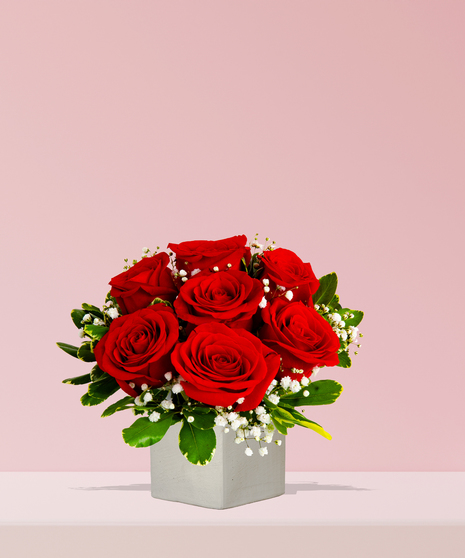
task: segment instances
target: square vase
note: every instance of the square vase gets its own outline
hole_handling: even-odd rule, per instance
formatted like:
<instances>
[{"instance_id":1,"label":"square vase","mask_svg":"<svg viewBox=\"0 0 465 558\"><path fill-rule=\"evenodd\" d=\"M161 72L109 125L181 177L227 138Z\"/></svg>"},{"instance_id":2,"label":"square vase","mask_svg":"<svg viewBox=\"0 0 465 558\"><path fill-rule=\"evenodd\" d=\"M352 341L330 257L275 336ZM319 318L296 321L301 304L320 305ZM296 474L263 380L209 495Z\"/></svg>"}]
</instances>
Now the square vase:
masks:
<instances>
[{"instance_id":1,"label":"square vase","mask_svg":"<svg viewBox=\"0 0 465 558\"><path fill-rule=\"evenodd\" d=\"M276 432L272 442L268 444L268 455L259 456L259 443L254 440L248 440L249 446L253 451L253 456L245 455L246 443L236 444L234 440L235 436L233 431L225 434L222 427L215 427L217 442L216 450L212 461L204 466L192 465L180 452L178 439L181 423L171 426L161 441L151 446L151 494L155 498L216 509L225 509L279 496L285 493L285 437ZM281 446L275 445L274 440L282 440Z\"/></svg>"}]
</instances>

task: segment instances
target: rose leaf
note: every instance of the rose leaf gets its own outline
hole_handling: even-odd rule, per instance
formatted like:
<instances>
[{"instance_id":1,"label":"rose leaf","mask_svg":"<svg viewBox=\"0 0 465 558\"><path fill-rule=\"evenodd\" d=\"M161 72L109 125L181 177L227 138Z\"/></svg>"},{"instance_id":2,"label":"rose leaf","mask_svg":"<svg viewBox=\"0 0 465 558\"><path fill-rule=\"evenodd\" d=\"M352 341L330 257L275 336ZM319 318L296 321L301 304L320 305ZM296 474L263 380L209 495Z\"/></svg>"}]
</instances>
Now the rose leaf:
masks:
<instances>
[{"instance_id":1,"label":"rose leaf","mask_svg":"<svg viewBox=\"0 0 465 558\"><path fill-rule=\"evenodd\" d=\"M205 412L199 411L195 408L191 409L185 409L183 413L186 419L190 417L194 419L190 424L198 429L205 430L213 428L215 425L215 418L217 415L216 411L212 410Z\"/></svg>"},{"instance_id":2,"label":"rose leaf","mask_svg":"<svg viewBox=\"0 0 465 558\"><path fill-rule=\"evenodd\" d=\"M91 337L95 340L99 340L108 332L109 328L109 327L90 324L84 327L84 331Z\"/></svg>"},{"instance_id":3,"label":"rose leaf","mask_svg":"<svg viewBox=\"0 0 465 558\"><path fill-rule=\"evenodd\" d=\"M115 379L107 374L105 376L97 381L90 384L88 388L88 395L95 399L99 399L101 403L120 389L118 384Z\"/></svg>"},{"instance_id":4,"label":"rose leaf","mask_svg":"<svg viewBox=\"0 0 465 558\"><path fill-rule=\"evenodd\" d=\"M311 429L331 441L331 435L324 430L321 426L314 422L309 420L303 415L294 409L289 408L285 410L280 408L276 410L281 412L285 411L286 415L290 416L294 423L301 426Z\"/></svg>"},{"instance_id":5,"label":"rose leaf","mask_svg":"<svg viewBox=\"0 0 465 558\"><path fill-rule=\"evenodd\" d=\"M193 464L203 466L210 462L214 455L216 448L216 436L213 429L202 430L194 427L184 418L179 435L179 447L182 454Z\"/></svg>"}]
</instances>

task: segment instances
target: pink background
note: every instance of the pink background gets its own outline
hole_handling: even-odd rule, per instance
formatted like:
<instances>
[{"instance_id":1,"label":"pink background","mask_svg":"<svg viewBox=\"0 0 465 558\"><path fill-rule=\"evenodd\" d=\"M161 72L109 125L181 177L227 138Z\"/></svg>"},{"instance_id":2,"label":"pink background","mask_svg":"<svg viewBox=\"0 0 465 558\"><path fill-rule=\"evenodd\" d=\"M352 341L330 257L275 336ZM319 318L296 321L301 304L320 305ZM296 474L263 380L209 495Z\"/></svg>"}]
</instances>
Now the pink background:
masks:
<instances>
[{"instance_id":1,"label":"pink background","mask_svg":"<svg viewBox=\"0 0 465 558\"><path fill-rule=\"evenodd\" d=\"M465 387L462 316L465 100L465 4L460 1L177 1L2 1L0 23L0 173L2 177L2 335L1 470L37 471L149 470L149 451L129 448L122 442L121 429L133 422L131 413L100 419L104 406L83 409L78 399L86 388L63 385L61 379L85 373L90 367L58 351L55 341L79 343L68 312L83 302L102 304L109 279L121 271L124 257L139 257L142 246L155 247L190 239L215 239L237 234L270 236L311 263L318 276L337 270L343 304L366 311L363 346L352 370L332 369L320 375L341 381L346 391L334 406L312 408L307 414L334 435L331 443L310 431L294 429L288 439L287 466L288 470L367 471L465 471L463 394Z\"/></svg>"}]
</instances>

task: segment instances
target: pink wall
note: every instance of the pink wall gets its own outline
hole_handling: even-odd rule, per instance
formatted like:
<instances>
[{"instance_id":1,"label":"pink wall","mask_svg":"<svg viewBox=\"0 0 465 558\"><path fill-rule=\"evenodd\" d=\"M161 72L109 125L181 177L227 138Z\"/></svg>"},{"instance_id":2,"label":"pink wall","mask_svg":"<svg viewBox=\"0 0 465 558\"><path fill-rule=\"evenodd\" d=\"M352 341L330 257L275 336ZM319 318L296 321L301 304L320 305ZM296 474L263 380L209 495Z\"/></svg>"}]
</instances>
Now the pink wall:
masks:
<instances>
[{"instance_id":1,"label":"pink wall","mask_svg":"<svg viewBox=\"0 0 465 558\"><path fill-rule=\"evenodd\" d=\"M58 350L54 341L79 342L68 312L82 302L101 304L110 278L121 271L124 257L139 257L141 248L198 238L213 239L238 234L270 236L311 263L319 276L337 270L344 303L366 311L364 344L352 370L332 369L327 375L344 384L344 394L334 406L315 408L308 415L334 435L331 443L309 431L293 431L288 439L288 470L465 471L463 394L465 389L461 302L464 272L463 246L465 91L465 3L458 1L239 1L12 1L2 2L0 24L0 173L3 185L2 222L2 336L1 470L149 470L149 451L129 448L122 442L121 429L133 421L131 414L99 419L102 408L82 408L78 400L84 388L60 384L63 378L84 373L89 368Z\"/></svg>"}]
</instances>

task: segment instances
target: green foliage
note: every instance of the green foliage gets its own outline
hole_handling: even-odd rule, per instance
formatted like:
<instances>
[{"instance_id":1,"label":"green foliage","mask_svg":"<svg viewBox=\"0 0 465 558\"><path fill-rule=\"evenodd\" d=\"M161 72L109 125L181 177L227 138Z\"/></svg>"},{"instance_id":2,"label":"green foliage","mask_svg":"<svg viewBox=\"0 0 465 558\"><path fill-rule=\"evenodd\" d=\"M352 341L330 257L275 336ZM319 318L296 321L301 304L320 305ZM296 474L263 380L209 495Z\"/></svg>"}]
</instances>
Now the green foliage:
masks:
<instances>
[{"instance_id":1,"label":"green foliage","mask_svg":"<svg viewBox=\"0 0 465 558\"><path fill-rule=\"evenodd\" d=\"M196 428L203 430L210 429L215 426L215 417L217 416L217 412L212 409L198 408L192 407L194 408L188 408L183 410L183 414L186 419L191 416L195 420L189 424L193 425Z\"/></svg>"},{"instance_id":2,"label":"green foliage","mask_svg":"<svg viewBox=\"0 0 465 558\"><path fill-rule=\"evenodd\" d=\"M335 294L330 303L329 304L330 308L331 308L336 311L340 311L341 307L340 303L339 302L339 295Z\"/></svg>"},{"instance_id":3,"label":"green foliage","mask_svg":"<svg viewBox=\"0 0 465 558\"><path fill-rule=\"evenodd\" d=\"M148 305L150 306L161 303L162 304L171 308L173 308L173 305L168 301L157 297Z\"/></svg>"},{"instance_id":4,"label":"green foliage","mask_svg":"<svg viewBox=\"0 0 465 558\"><path fill-rule=\"evenodd\" d=\"M291 408L287 409L288 414L292 416L294 423L305 427L315 431L316 432L329 440L331 439L331 435L324 430L321 426L314 422L309 420L303 415L296 410Z\"/></svg>"},{"instance_id":5,"label":"green foliage","mask_svg":"<svg viewBox=\"0 0 465 558\"><path fill-rule=\"evenodd\" d=\"M85 384L91 382L91 374L87 374L80 376L66 379L62 381L62 383L76 385L80 385Z\"/></svg>"},{"instance_id":6,"label":"green foliage","mask_svg":"<svg viewBox=\"0 0 465 558\"><path fill-rule=\"evenodd\" d=\"M98 365L95 365L92 369L90 373L91 378L92 382L96 382L106 377L107 375L104 371L100 369Z\"/></svg>"},{"instance_id":7,"label":"green foliage","mask_svg":"<svg viewBox=\"0 0 465 558\"><path fill-rule=\"evenodd\" d=\"M193 464L203 466L210 462L214 455L216 448L216 436L213 429L208 429L204 430L194 427L193 424L184 419L179 436L179 445L181 453Z\"/></svg>"},{"instance_id":8,"label":"green foliage","mask_svg":"<svg viewBox=\"0 0 465 558\"><path fill-rule=\"evenodd\" d=\"M279 432L284 435L287 435L288 428L294 428L295 423L291 414L286 410L281 407L277 407L271 411L271 415L273 423L278 431Z\"/></svg>"},{"instance_id":9,"label":"green foliage","mask_svg":"<svg viewBox=\"0 0 465 558\"><path fill-rule=\"evenodd\" d=\"M88 394L92 397L100 399L102 402L112 395L121 388L113 377L105 373L105 376L97 381L90 384L88 390Z\"/></svg>"},{"instance_id":10,"label":"green foliage","mask_svg":"<svg viewBox=\"0 0 465 558\"><path fill-rule=\"evenodd\" d=\"M78 347L64 343L60 342L56 342L57 346L65 352L70 355L76 358L78 358Z\"/></svg>"},{"instance_id":11,"label":"green foliage","mask_svg":"<svg viewBox=\"0 0 465 558\"><path fill-rule=\"evenodd\" d=\"M151 422L148 417L143 417L136 420L130 427L123 429L122 433L124 441L129 445L137 448L150 446L160 441L166 433L172 422L172 413L166 413L161 415L160 419L156 422Z\"/></svg>"},{"instance_id":12,"label":"green foliage","mask_svg":"<svg viewBox=\"0 0 465 558\"><path fill-rule=\"evenodd\" d=\"M335 381L331 380L318 380L320 381L311 382L307 387L303 387L299 392L285 395L281 397L280 404L289 405L293 407L297 407L309 405L325 405L330 404L336 401L343 390L342 385ZM308 391L309 395L304 397L303 392Z\"/></svg>"},{"instance_id":13,"label":"green foliage","mask_svg":"<svg viewBox=\"0 0 465 558\"><path fill-rule=\"evenodd\" d=\"M108 332L109 328L109 327L90 324L84 326L84 331L94 340L99 340Z\"/></svg>"},{"instance_id":14,"label":"green foliage","mask_svg":"<svg viewBox=\"0 0 465 558\"><path fill-rule=\"evenodd\" d=\"M352 314L355 316L352 318L348 317L348 318L344 320L347 327L348 326L358 326L362 320L364 316L364 312L356 310L352 310L347 308L342 308L338 311L342 316L345 314Z\"/></svg>"},{"instance_id":15,"label":"green foliage","mask_svg":"<svg viewBox=\"0 0 465 558\"><path fill-rule=\"evenodd\" d=\"M82 309L86 311L86 313L89 313L93 315L93 316L103 320L104 319L104 315L102 311L98 308L95 306L85 303L82 304Z\"/></svg>"},{"instance_id":16,"label":"green foliage","mask_svg":"<svg viewBox=\"0 0 465 558\"><path fill-rule=\"evenodd\" d=\"M334 272L324 276L319 279L320 285L317 291L313 296L313 302L319 304L329 304L332 300L336 292L338 282L336 273Z\"/></svg>"},{"instance_id":17,"label":"green foliage","mask_svg":"<svg viewBox=\"0 0 465 558\"><path fill-rule=\"evenodd\" d=\"M71 312L71 317L73 321L73 322L76 326L79 329L83 327L83 324L81 323L82 319L87 312L84 310L77 309L73 309Z\"/></svg>"},{"instance_id":18,"label":"green foliage","mask_svg":"<svg viewBox=\"0 0 465 558\"><path fill-rule=\"evenodd\" d=\"M345 368L350 368L352 363L349 354L345 351L343 351L339 353L338 352L339 362L337 366Z\"/></svg>"},{"instance_id":19,"label":"green foliage","mask_svg":"<svg viewBox=\"0 0 465 558\"><path fill-rule=\"evenodd\" d=\"M116 413L116 412L130 408L130 404L134 403L134 398L130 396L127 396L114 403L105 409L100 417L105 417L110 416Z\"/></svg>"},{"instance_id":20,"label":"green foliage","mask_svg":"<svg viewBox=\"0 0 465 558\"><path fill-rule=\"evenodd\" d=\"M96 359L92 350L90 342L85 342L78 348L77 353L77 357L85 362L94 362Z\"/></svg>"}]
</instances>

